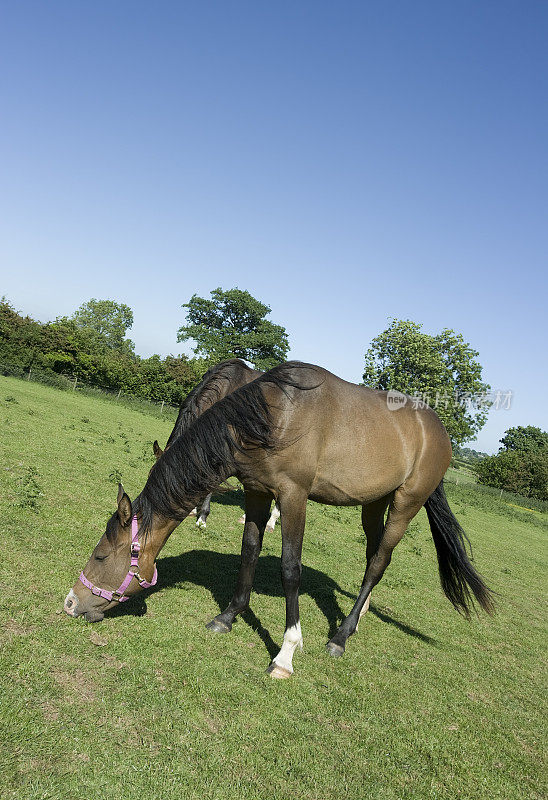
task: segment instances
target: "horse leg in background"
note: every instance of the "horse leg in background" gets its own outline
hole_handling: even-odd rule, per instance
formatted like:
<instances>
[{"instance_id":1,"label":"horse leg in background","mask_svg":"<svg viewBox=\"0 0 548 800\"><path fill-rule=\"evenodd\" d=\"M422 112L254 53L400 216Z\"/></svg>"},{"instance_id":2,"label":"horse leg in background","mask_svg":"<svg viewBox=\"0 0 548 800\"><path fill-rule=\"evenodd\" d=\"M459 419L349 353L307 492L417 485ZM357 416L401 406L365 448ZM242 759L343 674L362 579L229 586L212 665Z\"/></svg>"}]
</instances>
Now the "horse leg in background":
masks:
<instances>
[{"instance_id":1,"label":"horse leg in background","mask_svg":"<svg viewBox=\"0 0 548 800\"><path fill-rule=\"evenodd\" d=\"M212 495L210 492L206 497L196 508L196 514L197 518L196 523L197 527L205 529L210 511L210 508Z\"/></svg>"},{"instance_id":2,"label":"horse leg in background","mask_svg":"<svg viewBox=\"0 0 548 800\"><path fill-rule=\"evenodd\" d=\"M276 502L273 508L269 519L266 525L266 531L270 532L274 531L277 520L280 518L280 511L278 503Z\"/></svg>"},{"instance_id":3,"label":"horse leg in background","mask_svg":"<svg viewBox=\"0 0 548 800\"><path fill-rule=\"evenodd\" d=\"M275 503L268 521L266 525L266 531L270 532L274 531L276 523L280 517L280 511L278 503ZM237 522L244 525L246 517L244 513Z\"/></svg>"},{"instance_id":4,"label":"horse leg in background","mask_svg":"<svg viewBox=\"0 0 548 800\"><path fill-rule=\"evenodd\" d=\"M273 660L267 671L272 678L289 678L293 672L292 660L295 649L299 646L302 650L303 642L300 623L299 606L299 591L302 568L301 557L306 515L306 494L300 491L294 491L289 495L285 495L281 501L282 554L281 561L281 569L282 583L286 599L286 622L283 643L279 652Z\"/></svg>"},{"instance_id":5,"label":"horse leg in background","mask_svg":"<svg viewBox=\"0 0 548 800\"><path fill-rule=\"evenodd\" d=\"M249 490L245 490L246 520L243 534L241 554L241 563L235 592L227 608L213 619L206 627L210 630L219 633L226 633L230 631L235 617L248 608L253 580L258 559L262 545L265 526L269 516L272 496Z\"/></svg>"},{"instance_id":6,"label":"horse leg in background","mask_svg":"<svg viewBox=\"0 0 548 800\"><path fill-rule=\"evenodd\" d=\"M361 520L367 543L366 556L366 563L369 565L378 548L384 529L384 517L386 509L393 496L391 492L389 495L362 506ZM369 593L360 612L358 622L356 625L356 632L358 629L359 621L364 614L368 611L371 597L371 593Z\"/></svg>"},{"instance_id":7,"label":"horse leg in background","mask_svg":"<svg viewBox=\"0 0 548 800\"><path fill-rule=\"evenodd\" d=\"M393 550L403 536L411 520L418 512L422 506L424 500L419 502L400 487L395 493L390 503L387 521L376 550L368 563L359 595L350 614L346 617L336 633L327 644L327 649L330 655L337 657L343 655L347 639L355 632L361 611L372 590L382 577L386 568L390 562Z\"/></svg>"},{"instance_id":8,"label":"horse leg in background","mask_svg":"<svg viewBox=\"0 0 548 800\"><path fill-rule=\"evenodd\" d=\"M188 517L197 517L196 525L200 528L205 528L207 518L210 512L210 506L212 494L209 494L203 501L199 502L197 506L189 512Z\"/></svg>"}]
</instances>

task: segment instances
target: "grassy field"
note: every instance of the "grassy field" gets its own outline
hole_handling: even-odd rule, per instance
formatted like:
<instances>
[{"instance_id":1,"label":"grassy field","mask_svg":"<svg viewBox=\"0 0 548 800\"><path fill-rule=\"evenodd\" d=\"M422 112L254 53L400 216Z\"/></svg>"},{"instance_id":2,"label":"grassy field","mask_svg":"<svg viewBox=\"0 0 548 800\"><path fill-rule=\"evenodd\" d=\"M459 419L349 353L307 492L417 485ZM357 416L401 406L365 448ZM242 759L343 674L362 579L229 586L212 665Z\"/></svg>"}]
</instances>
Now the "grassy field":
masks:
<instances>
[{"instance_id":1,"label":"grassy field","mask_svg":"<svg viewBox=\"0 0 548 800\"><path fill-rule=\"evenodd\" d=\"M469 467L462 467L458 470L452 467L449 467L446 478L456 484L476 484L476 477Z\"/></svg>"},{"instance_id":2,"label":"grassy field","mask_svg":"<svg viewBox=\"0 0 548 800\"><path fill-rule=\"evenodd\" d=\"M350 607L363 575L365 552L358 510L309 505L300 612L306 649L295 657L292 680L273 682L264 671L283 639L284 603L279 579L280 528L266 537L250 610L226 637L210 634L204 626L229 600L239 563L241 496L237 491L214 504L206 532L187 519L172 535L158 561L159 586L94 626L61 613L63 599L95 545L114 506L119 477L132 497L140 491L152 462L152 440L166 441L173 420L161 420L111 403L9 378L0 378L1 468L0 472L1 786L2 800L140 798L249 798L269 800L451 798L545 798L543 756L546 622L546 515L523 512L492 500L484 509L474 502L474 487L449 486L450 503L473 542L476 564L498 596L498 615L466 622L456 614L440 590L433 544L423 510L395 551L393 561L344 657L333 661L323 649L329 635Z\"/></svg>"}]
</instances>

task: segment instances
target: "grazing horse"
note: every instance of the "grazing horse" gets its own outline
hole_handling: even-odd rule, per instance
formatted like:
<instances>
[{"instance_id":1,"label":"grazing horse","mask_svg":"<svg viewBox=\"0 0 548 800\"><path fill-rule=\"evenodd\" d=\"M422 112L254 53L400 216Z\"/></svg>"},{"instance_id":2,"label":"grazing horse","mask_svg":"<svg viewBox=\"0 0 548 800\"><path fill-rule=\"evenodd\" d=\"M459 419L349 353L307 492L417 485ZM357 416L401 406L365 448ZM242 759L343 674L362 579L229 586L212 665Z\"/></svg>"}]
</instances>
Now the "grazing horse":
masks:
<instances>
[{"instance_id":1,"label":"grazing horse","mask_svg":"<svg viewBox=\"0 0 548 800\"><path fill-rule=\"evenodd\" d=\"M236 389L247 384L263 374L262 371L254 370L246 365L242 360L234 358L220 363L207 371L198 385L190 392L181 405L175 425L167 442L166 449L206 410L221 399ZM197 515L196 525L201 528L205 528L210 511L212 493L199 501L196 508L191 511L190 515ZM266 531L273 531L277 520L281 514L275 504L266 526ZM157 459L164 453L156 440L154 446L154 453ZM240 521L245 523L245 514Z\"/></svg>"},{"instance_id":2,"label":"grazing horse","mask_svg":"<svg viewBox=\"0 0 548 800\"><path fill-rule=\"evenodd\" d=\"M282 539L281 573L286 602L286 621L283 645L267 671L274 678L291 676L293 652L302 642L298 600L307 499L335 505L360 505L367 542L365 575L355 605L326 646L330 655L341 656L357 625L371 591L382 576L411 519L425 506L437 552L442 588L456 609L468 617L473 598L489 613L492 609L491 593L467 557L464 532L453 515L445 497L442 480L451 458L450 440L438 416L428 407L416 408L408 401L391 410L387 401L387 393L348 383L320 367L288 361L216 402L179 436L153 466L144 488L133 504L120 486L117 509L65 603L65 610L73 616L84 615L90 622L102 619L105 611L155 581L155 559L168 537L204 494L235 475L245 488L246 514L239 575L232 601L207 626L215 632L229 632L236 616L248 607L253 579L272 498L280 503Z\"/></svg>"}]
</instances>

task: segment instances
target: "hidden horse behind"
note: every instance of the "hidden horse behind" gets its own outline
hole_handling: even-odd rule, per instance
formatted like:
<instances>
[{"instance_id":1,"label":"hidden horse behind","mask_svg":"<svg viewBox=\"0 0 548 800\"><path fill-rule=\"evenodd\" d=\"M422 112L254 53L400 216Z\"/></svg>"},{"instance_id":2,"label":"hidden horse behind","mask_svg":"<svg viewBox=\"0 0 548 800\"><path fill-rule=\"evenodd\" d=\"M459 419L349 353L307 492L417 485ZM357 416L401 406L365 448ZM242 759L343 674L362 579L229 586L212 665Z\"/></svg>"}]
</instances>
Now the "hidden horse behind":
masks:
<instances>
[{"instance_id":1,"label":"hidden horse behind","mask_svg":"<svg viewBox=\"0 0 548 800\"><path fill-rule=\"evenodd\" d=\"M343 655L349 637L355 633L373 587L379 582L412 518L425 506L437 553L442 589L458 611L468 617L474 600L489 613L492 609L491 593L467 556L465 535L450 509L441 483L451 458L451 446L445 429L433 410L407 402L394 411L387 405L387 393L348 383L320 367L288 361L214 403L164 451L151 470L144 488L133 504L120 487L117 508L81 576L65 600L65 610L72 616L84 615L90 622L102 619L105 611L140 590L140 584L154 581L155 559L169 536L202 496L232 475L243 483L246 497L246 514L239 575L232 601L208 626L214 632L229 632L236 616L247 608L272 498L280 503L282 538L281 575L286 601L286 622L283 644L267 671L273 677L288 677L293 673L292 656L302 640L298 601L307 499L335 505L360 505L367 542L365 573L356 603L326 647L331 656ZM135 578L130 577L136 560Z\"/></svg>"},{"instance_id":2,"label":"hidden horse behind","mask_svg":"<svg viewBox=\"0 0 548 800\"><path fill-rule=\"evenodd\" d=\"M180 408L176 422L166 445L166 449L170 447L176 439L186 431L202 413L228 394L254 380L265 373L247 366L242 360L234 358L224 361L209 369L204 375L200 383L187 395ZM198 527L205 528L210 511L212 492L198 501L196 508L190 514L196 514ZM280 515L279 508L275 505L266 526L266 530L274 530L275 524ZM154 452L157 459L164 453L156 441L154 447ZM246 521L244 516L241 521Z\"/></svg>"}]
</instances>

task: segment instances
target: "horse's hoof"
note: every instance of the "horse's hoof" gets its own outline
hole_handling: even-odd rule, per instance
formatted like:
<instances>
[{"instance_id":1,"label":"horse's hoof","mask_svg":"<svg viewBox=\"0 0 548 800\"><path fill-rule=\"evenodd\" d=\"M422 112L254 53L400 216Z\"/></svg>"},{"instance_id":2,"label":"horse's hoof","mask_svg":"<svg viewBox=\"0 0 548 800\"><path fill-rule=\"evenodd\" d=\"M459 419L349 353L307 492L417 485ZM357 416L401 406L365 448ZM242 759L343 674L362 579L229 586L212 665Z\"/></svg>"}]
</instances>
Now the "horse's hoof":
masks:
<instances>
[{"instance_id":1,"label":"horse's hoof","mask_svg":"<svg viewBox=\"0 0 548 800\"><path fill-rule=\"evenodd\" d=\"M203 519L199 518L198 518L195 524L201 530L205 530L207 526L205 521Z\"/></svg>"},{"instance_id":2,"label":"horse's hoof","mask_svg":"<svg viewBox=\"0 0 548 800\"><path fill-rule=\"evenodd\" d=\"M242 515L238 520L238 524L245 524L245 515Z\"/></svg>"},{"instance_id":3,"label":"horse's hoof","mask_svg":"<svg viewBox=\"0 0 548 800\"><path fill-rule=\"evenodd\" d=\"M267 531L265 532L270 532L270 533L274 531L275 530L274 526L271 526L267 525L265 529Z\"/></svg>"},{"instance_id":4,"label":"horse's hoof","mask_svg":"<svg viewBox=\"0 0 548 800\"><path fill-rule=\"evenodd\" d=\"M326 646L326 650L332 657L337 658L343 656L345 651L343 647L340 646L333 642L328 642Z\"/></svg>"},{"instance_id":5,"label":"horse's hoof","mask_svg":"<svg viewBox=\"0 0 548 800\"><path fill-rule=\"evenodd\" d=\"M215 618L205 626L207 629L216 633L220 633L224 634L230 632L232 628L227 625L219 620Z\"/></svg>"},{"instance_id":6,"label":"horse's hoof","mask_svg":"<svg viewBox=\"0 0 548 800\"><path fill-rule=\"evenodd\" d=\"M292 673L288 670L278 665L274 662L272 662L267 669L266 672L271 678L276 679L286 679L291 677Z\"/></svg>"}]
</instances>

